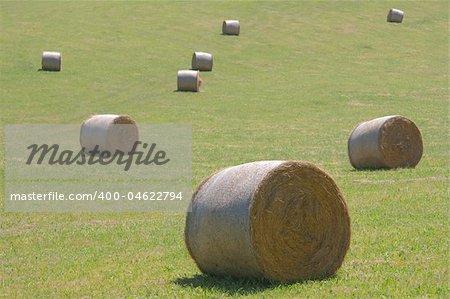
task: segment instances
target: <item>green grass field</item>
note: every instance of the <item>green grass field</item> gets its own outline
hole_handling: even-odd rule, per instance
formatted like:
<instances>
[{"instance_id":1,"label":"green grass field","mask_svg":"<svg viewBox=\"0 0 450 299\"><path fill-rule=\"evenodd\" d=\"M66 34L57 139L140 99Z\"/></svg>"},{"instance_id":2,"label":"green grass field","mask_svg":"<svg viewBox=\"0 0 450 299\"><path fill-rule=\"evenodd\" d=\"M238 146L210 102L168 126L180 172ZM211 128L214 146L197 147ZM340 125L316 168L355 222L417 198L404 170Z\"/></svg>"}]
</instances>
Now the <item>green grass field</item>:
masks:
<instances>
[{"instance_id":1,"label":"green grass field","mask_svg":"<svg viewBox=\"0 0 450 299\"><path fill-rule=\"evenodd\" d=\"M346 197L352 221L351 246L342 267L334 278L283 285L202 275L189 256L183 241L184 215L161 213L13 213L5 211L3 200L0 215L0 298L78 298L213 297L243 296L256 297L449 297L448 205L449 191L449 4L445 1L365 1L355 2L333 1L272 1L214 1L74 2L0 2L0 124L79 124L93 113L128 113L140 124L168 123L193 124L193 188L205 177L223 167L257 160L294 159L314 162L333 176ZM424 154L417 168L386 171L355 171L348 162L347 139L354 126L362 121L390 114L401 114L413 120L423 133ZM215 58L213 73L202 73L204 87L200 93L176 93L176 70L190 67L192 51L212 52ZM63 52L62 73L39 72L41 53L46 50ZM240 19L241 35L237 37L220 35L223 19ZM385 15L392 6L405 10L403 24L387 24ZM0 152L0 172L4 176L4 148ZM0 190L2 200L6 183L2 179ZM0 142L5 143L3 128L0 132Z\"/></svg>"}]
</instances>

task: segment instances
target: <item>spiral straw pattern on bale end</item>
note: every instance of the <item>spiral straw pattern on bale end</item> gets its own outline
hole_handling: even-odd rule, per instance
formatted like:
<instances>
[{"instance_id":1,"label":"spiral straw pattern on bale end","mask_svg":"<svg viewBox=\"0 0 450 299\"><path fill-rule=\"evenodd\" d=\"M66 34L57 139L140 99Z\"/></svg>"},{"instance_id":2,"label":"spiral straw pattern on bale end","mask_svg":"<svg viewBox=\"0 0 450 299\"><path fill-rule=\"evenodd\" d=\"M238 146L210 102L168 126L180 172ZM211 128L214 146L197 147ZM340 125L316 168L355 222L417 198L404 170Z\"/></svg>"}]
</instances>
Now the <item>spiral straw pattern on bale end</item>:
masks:
<instances>
[{"instance_id":1,"label":"spiral straw pattern on bale end","mask_svg":"<svg viewBox=\"0 0 450 299\"><path fill-rule=\"evenodd\" d=\"M327 174L311 163L298 161L260 161L227 168L215 174L203 181L194 194L191 205L192 210L188 214L186 220L185 239L188 250L203 273L251 278L263 278L275 281L294 281L323 278L334 274L342 264L350 242L350 220L346 203L342 194L333 179Z\"/></svg>"},{"instance_id":2,"label":"spiral straw pattern on bale end","mask_svg":"<svg viewBox=\"0 0 450 299\"><path fill-rule=\"evenodd\" d=\"M368 168L390 168L415 167L419 162L423 153L423 146L421 134L416 125L410 120L402 116L395 115L375 119L359 124L352 132L348 140L348 153L350 161L353 167L361 169Z\"/></svg>"},{"instance_id":3,"label":"spiral straw pattern on bale end","mask_svg":"<svg viewBox=\"0 0 450 299\"><path fill-rule=\"evenodd\" d=\"M136 123L130 116L126 115L119 115L113 120L113 124L127 124L136 125Z\"/></svg>"}]
</instances>

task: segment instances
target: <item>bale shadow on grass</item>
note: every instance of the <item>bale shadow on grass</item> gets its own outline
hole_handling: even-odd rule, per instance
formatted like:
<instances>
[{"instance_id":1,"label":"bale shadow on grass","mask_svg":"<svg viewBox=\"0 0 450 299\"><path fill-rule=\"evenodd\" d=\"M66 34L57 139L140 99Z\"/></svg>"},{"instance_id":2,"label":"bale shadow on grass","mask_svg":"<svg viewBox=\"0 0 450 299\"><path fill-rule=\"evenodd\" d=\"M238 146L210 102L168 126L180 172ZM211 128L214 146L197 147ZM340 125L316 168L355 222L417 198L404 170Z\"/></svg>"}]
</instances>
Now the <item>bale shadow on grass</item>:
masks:
<instances>
[{"instance_id":1,"label":"bale shadow on grass","mask_svg":"<svg viewBox=\"0 0 450 299\"><path fill-rule=\"evenodd\" d=\"M191 277L183 277L177 278L174 282L178 285L183 287L194 288L201 288L210 290L214 290L231 295L248 295L266 290L267 289L272 289L280 285L279 283L276 283L265 280L261 280L239 279L231 277L222 277L203 274L197 274Z\"/></svg>"},{"instance_id":2,"label":"bale shadow on grass","mask_svg":"<svg viewBox=\"0 0 450 299\"><path fill-rule=\"evenodd\" d=\"M366 168L354 168L349 171L356 172L374 172L372 173L379 172L386 172L391 171L396 169L394 168L394 169L386 167L374 168L368 167L364 167ZM403 169L405 168L395 168L397 169Z\"/></svg>"},{"instance_id":3,"label":"bale shadow on grass","mask_svg":"<svg viewBox=\"0 0 450 299\"><path fill-rule=\"evenodd\" d=\"M180 93L198 93L201 91L192 91L178 90L173 90L173 92Z\"/></svg>"},{"instance_id":4,"label":"bale shadow on grass","mask_svg":"<svg viewBox=\"0 0 450 299\"><path fill-rule=\"evenodd\" d=\"M36 71L39 72L49 72L54 73L52 72L56 73L61 71L52 70L48 70L40 68Z\"/></svg>"},{"instance_id":5,"label":"bale shadow on grass","mask_svg":"<svg viewBox=\"0 0 450 299\"><path fill-rule=\"evenodd\" d=\"M236 295L249 295L270 289L274 289L283 286L288 286L296 284L302 284L307 283L310 281L289 282L283 283L270 281L263 279L241 279L230 277L224 277L202 274L197 274L191 277L181 277L174 280L174 283L180 286L190 288L201 288L211 290L215 290L231 296ZM327 278L316 280L314 281L329 280L335 278L335 275Z\"/></svg>"}]
</instances>

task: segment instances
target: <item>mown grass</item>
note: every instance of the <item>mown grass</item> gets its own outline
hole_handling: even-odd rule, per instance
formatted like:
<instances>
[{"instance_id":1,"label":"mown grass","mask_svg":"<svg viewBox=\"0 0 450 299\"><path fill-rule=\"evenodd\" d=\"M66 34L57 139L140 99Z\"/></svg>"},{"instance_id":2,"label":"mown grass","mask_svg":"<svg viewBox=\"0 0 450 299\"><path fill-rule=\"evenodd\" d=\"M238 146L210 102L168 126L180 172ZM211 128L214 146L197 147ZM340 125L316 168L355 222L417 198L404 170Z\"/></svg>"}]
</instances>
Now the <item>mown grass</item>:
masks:
<instances>
[{"instance_id":1,"label":"mown grass","mask_svg":"<svg viewBox=\"0 0 450 299\"><path fill-rule=\"evenodd\" d=\"M212 172L225 166L264 159L299 159L317 163L334 177L344 193L350 208L352 223L351 248L342 267L334 277L321 281L309 281L286 285L207 276L200 273L186 251L183 240L184 215L140 213L77 213L65 214L0 212L1 298L55 297L225 297L232 296L277 297L445 297L449 295L448 281L449 110L448 101L448 2L414 2L349 2L337 1L259 2L245 1L183 2L161 1L136 2L0 2L0 42L1 124L79 124L92 113L127 113L140 123L177 123L193 125L193 187ZM422 131L425 153L417 168L388 171L354 171L347 160L346 141L353 127L361 121L389 114L401 114L413 120ZM211 51L215 57L214 72L201 74L205 82L203 92L195 93L176 93L176 70L189 67L192 51ZM63 52L63 69L61 73L38 72L42 50L55 50ZM221 36L221 21L226 18L241 19L241 35L236 37ZM404 24L388 24L384 18L392 6L406 11ZM0 168L4 176L4 149L0 153ZM3 198L4 180L0 189ZM3 129L0 140L5 142Z\"/></svg>"}]
</instances>

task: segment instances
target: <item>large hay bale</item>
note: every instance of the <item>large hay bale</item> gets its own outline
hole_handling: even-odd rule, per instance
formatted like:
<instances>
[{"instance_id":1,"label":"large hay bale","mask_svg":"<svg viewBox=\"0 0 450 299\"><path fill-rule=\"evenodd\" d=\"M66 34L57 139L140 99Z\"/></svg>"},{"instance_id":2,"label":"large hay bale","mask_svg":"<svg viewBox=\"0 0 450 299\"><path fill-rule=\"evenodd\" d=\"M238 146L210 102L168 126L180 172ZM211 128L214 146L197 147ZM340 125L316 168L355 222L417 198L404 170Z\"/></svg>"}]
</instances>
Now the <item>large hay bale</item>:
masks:
<instances>
[{"instance_id":1,"label":"large hay bale","mask_svg":"<svg viewBox=\"0 0 450 299\"><path fill-rule=\"evenodd\" d=\"M198 92L201 84L201 80L199 75L199 71L195 70L180 70L177 74L177 90L180 91L191 91Z\"/></svg>"},{"instance_id":2,"label":"large hay bale","mask_svg":"<svg viewBox=\"0 0 450 299\"><path fill-rule=\"evenodd\" d=\"M387 22L402 23L402 21L404 16L404 12L398 9L393 8L392 10L391 8L387 16Z\"/></svg>"},{"instance_id":3,"label":"large hay bale","mask_svg":"<svg viewBox=\"0 0 450 299\"><path fill-rule=\"evenodd\" d=\"M238 20L224 20L222 26L222 33L225 35L239 35L240 33L240 24Z\"/></svg>"},{"instance_id":4,"label":"large hay bale","mask_svg":"<svg viewBox=\"0 0 450 299\"><path fill-rule=\"evenodd\" d=\"M420 131L412 121L402 116L396 115L382 117L361 123L353 130L348 140L348 153L352 166L358 169L371 168L386 168L415 167L420 161L423 151L422 137Z\"/></svg>"},{"instance_id":5,"label":"large hay bale","mask_svg":"<svg viewBox=\"0 0 450 299\"><path fill-rule=\"evenodd\" d=\"M192 69L194 70L207 71L211 71L213 66L213 58L212 54L203 52L194 52L192 58Z\"/></svg>"},{"instance_id":6,"label":"large hay bale","mask_svg":"<svg viewBox=\"0 0 450 299\"><path fill-rule=\"evenodd\" d=\"M350 219L344 197L333 179L326 173L311 163L298 161L260 161L226 168L204 180L194 193L191 204L191 210L187 215L185 227L185 241L190 254L202 272L209 274L224 275L247 278L263 278L276 281L293 281L322 278L333 275L341 265L349 247L350 237Z\"/></svg>"},{"instance_id":7,"label":"large hay bale","mask_svg":"<svg viewBox=\"0 0 450 299\"><path fill-rule=\"evenodd\" d=\"M119 151L126 153L130 152L133 148L135 142L139 140L138 128L135 121L126 115L103 114L105 115L95 115L85 120L81 126L80 133L80 143L85 153L90 153L98 144L98 151L108 151L112 153Z\"/></svg>"},{"instance_id":8,"label":"large hay bale","mask_svg":"<svg viewBox=\"0 0 450 299\"><path fill-rule=\"evenodd\" d=\"M61 69L61 62L62 60L61 53L57 52L52 52L44 51L42 55L42 57L41 66L42 70L51 71L60 71Z\"/></svg>"}]
</instances>

